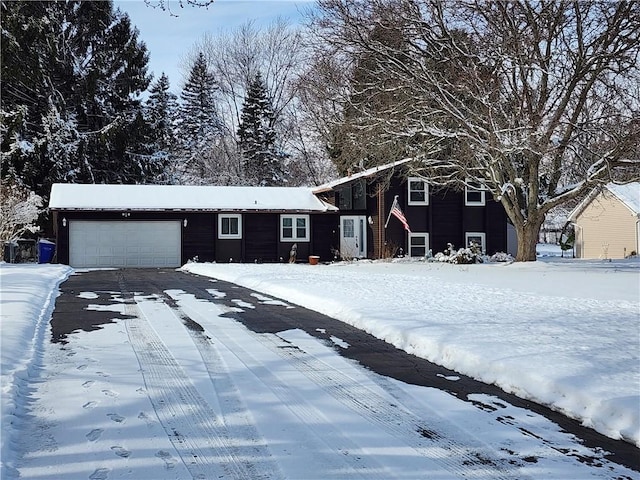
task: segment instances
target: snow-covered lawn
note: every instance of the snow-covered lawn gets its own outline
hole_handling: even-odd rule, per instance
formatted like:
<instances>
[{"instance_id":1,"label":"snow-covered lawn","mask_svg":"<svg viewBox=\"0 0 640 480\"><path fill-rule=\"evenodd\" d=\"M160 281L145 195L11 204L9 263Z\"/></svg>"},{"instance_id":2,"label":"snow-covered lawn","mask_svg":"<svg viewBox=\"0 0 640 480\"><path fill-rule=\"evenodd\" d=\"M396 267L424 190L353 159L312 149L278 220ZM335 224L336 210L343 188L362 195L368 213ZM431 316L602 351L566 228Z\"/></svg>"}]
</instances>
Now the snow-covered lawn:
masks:
<instances>
[{"instance_id":1,"label":"snow-covered lawn","mask_svg":"<svg viewBox=\"0 0 640 480\"><path fill-rule=\"evenodd\" d=\"M457 266L448 264L417 262L361 262L311 266L307 265L187 264L183 268L187 271L228 281L298 304L351 324L408 352L488 383L495 383L507 391L551 406L613 438L624 438L640 447L640 261L636 259L607 262L563 259L551 256L534 263L518 264L488 264Z\"/></svg>"},{"instance_id":2,"label":"snow-covered lawn","mask_svg":"<svg viewBox=\"0 0 640 480\"><path fill-rule=\"evenodd\" d=\"M180 431L186 439L199 439L196 446L216 439L206 436L218 429L209 409L228 408L230 434L256 439L256 444L232 447L243 457L249 448L260 461L265 478L325 477L341 468L358 469L384 479L390 470L399 478L415 478L425 458L407 456L405 443L378 445L339 447L346 440L393 442L398 438L365 434L367 422L359 423L323 392L322 382L335 382L328 376L318 384L299 379L279 355L283 352L277 341L299 346L343 380L328 387L352 394L341 386L352 383L388 406L394 405L380 385L327 348L298 331L282 332L272 339L252 335L211 302L205 304L179 291L166 291L182 310L196 317L217 345L219 358L208 357L214 350L201 348L184 328L176 328L175 316L159 299L138 297L134 306L122 302L119 292L76 292L81 299L112 295L112 304L91 307L133 316L130 324L111 323L99 330L74 334L65 347L48 348L49 321L58 285L72 273L71 268L55 265L0 265L0 294L2 349L2 472L12 478L86 478L103 479L144 472L145 478L191 478L196 467L180 462L184 455L166 435L167 425ZM520 395L549 405L614 438L624 438L640 447L640 261L598 262L547 257L533 264L496 264L463 266L418 262L361 262L323 265L186 264L183 270L236 283L347 322L412 353ZM421 404L454 443L471 433L523 455L534 455L540 461L520 467L522 475L537 478L609 477L605 468L593 473L586 467L530 436L515 440L501 422L471 421L473 407L452 399L446 393L394 383L394 388L403 400ZM177 420L150 399L157 397L175 405L152 381L181 398L194 399L189 415ZM167 359L162 369L143 357L149 341L160 346ZM301 418L330 419L305 435L293 421L296 407ZM550 436L548 423L509 406L511 419L535 422ZM271 379L277 388L265 389L238 351L252 358L254 370ZM210 368L225 364L228 370L214 388ZM467 433L449 425L449 416L461 418ZM347 437L340 419L361 435ZM395 429L378 417L380 432ZM273 467L265 445L280 463ZM368 448L377 455L356 457ZM32 452L15 464L25 449ZM226 405L217 404L214 398L225 399ZM218 464L213 458L202 467ZM296 401L287 407L284 397ZM251 432L257 427L264 439ZM64 405L57 398L64 391ZM179 379L184 371L190 380Z\"/></svg>"}]
</instances>

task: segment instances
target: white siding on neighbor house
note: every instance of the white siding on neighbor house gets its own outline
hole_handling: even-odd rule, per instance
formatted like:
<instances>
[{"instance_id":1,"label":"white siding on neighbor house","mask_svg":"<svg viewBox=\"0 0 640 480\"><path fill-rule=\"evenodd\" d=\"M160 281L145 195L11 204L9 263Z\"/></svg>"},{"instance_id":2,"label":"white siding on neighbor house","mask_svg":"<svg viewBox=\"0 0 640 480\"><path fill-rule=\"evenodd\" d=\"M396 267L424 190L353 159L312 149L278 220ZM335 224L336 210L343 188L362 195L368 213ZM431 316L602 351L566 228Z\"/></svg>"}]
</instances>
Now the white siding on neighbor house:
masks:
<instances>
[{"instance_id":1,"label":"white siding on neighbor house","mask_svg":"<svg viewBox=\"0 0 640 480\"><path fill-rule=\"evenodd\" d=\"M619 259L629 255L637 249L637 241L636 224L638 217L614 195L607 190L602 190L576 217L576 254L578 258L595 259Z\"/></svg>"},{"instance_id":2,"label":"white siding on neighbor house","mask_svg":"<svg viewBox=\"0 0 640 480\"><path fill-rule=\"evenodd\" d=\"M94 221L72 220L69 224L69 247L70 253L69 264L73 267L95 268L100 267L115 267L119 268L130 267L148 268L153 267L177 267L181 265L181 225L179 221Z\"/></svg>"}]
</instances>

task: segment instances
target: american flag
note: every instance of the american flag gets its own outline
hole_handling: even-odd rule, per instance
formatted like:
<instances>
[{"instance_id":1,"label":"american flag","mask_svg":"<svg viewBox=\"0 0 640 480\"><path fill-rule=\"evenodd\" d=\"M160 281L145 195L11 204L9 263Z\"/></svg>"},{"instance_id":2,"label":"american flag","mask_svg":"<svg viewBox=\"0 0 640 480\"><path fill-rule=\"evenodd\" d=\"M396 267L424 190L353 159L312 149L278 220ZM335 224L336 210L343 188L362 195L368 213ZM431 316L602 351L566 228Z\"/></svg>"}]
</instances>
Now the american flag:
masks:
<instances>
[{"instance_id":1,"label":"american flag","mask_svg":"<svg viewBox=\"0 0 640 480\"><path fill-rule=\"evenodd\" d=\"M390 215L393 215L400 220L404 227L407 232L411 233L411 231L407 220L401 209L398 201L398 197L396 196L390 210ZM387 221L388 224L388 218Z\"/></svg>"}]
</instances>

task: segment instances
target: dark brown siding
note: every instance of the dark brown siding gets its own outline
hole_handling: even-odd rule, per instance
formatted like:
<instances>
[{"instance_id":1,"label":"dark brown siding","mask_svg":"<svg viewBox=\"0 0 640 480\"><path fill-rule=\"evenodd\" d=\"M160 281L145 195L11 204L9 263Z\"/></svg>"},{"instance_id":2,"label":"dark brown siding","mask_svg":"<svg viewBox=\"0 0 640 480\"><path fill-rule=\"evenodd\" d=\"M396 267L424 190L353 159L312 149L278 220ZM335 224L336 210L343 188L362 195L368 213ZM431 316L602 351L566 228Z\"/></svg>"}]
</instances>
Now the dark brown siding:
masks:
<instances>
[{"instance_id":1,"label":"dark brown siding","mask_svg":"<svg viewBox=\"0 0 640 480\"><path fill-rule=\"evenodd\" d=\"M182 215L187 221L187 226L182 228L182 255L183 263L196 257L198 262L210 262L215 260L215 236L216 218L215 214L209 213L186 213Z\"/></svg>"},{"instance_id":2,"label":"dark brown siding","mask_svg":"<svg viewBox=\"0 0 640 480\"><path fill-rule=\"evenodd\" d=\"M463 204L463 194L458 192L450 191L432 194L430 198L430 203L432 211L432 230L430 233L430 248L434 254L444 251L447 247L447 243L452 243L455 248L460 248L464 242L463 218L462 214Z\"/></svg>"},{"instance_id":3,"label":"dark brown siding","mask_svg":"<svg viewBox=\"0 0 640 480\"><path fill-rule=\"evenodd\" d=\"M216 262L222 263L243 262L242 249L242 239L216 239Z\"/></svg>"},{"instance_id":4,"label":"dark brown siding","mask_svg":"<svg viewBox=\"0 0 640 480\"><path fill-rule=\"evenodd\" d=\"M339 215L331 213L325 214L317 214L311 215L311 234L310 255L315 255L319 256L321 262L333 260L333 250L339 250L339 236L338 232L339 220Z\"/></svg>"},{"instance_id":5,"label":"dark brown siding","mask_svg":"<svg viewBox=\"0 0 640 480\"><path fill-rule=\"evenodd\" d=\"M485 218L486 212L486 206L463 206L463 232L485 232L486 224ZM467 245L459 244L460 248Z\"/></svg>"},{"instance_id":6,"label":"dark brown siding","mask_svg":"<svg viewBox=\"0 0 640 480\"><path fill-rule=\"evenodd\" d=\"M296 256L296 262L307 262L309 255L311 255L310 242L283 242L278 244L278 252L279 260L286 262L290 261L289 260L292 246L295 244L297 245Z\"/></svg>"},{"instance_id":7,"label":"dark brown siding","mask_svg":"<svg viewBox=\"0 0 640 480\"><path fill-rule=\"evenodd\" d=\"M486 217L487 221L486 226L486 240L487 254L491 255L497 252L507 252L507 215L501 203L492 200L488 200L486 208Z\"/></svg>"},{"instance_id":8,"label":"dark brown siding","mask_svg":"<svg viewBox=\"0 0 640 480\"><path fill-rule=\"evenodd\" d=\"M244 262L275 262L279 261L278 245L279 235L279 215L270 213L251 213L243 215L243 231L244 254L242 260Z\"/></svg>"},{"instance_id":9,"label":"dark brown siding","mask_svg":"<svg viewBox=\"0 0 640 480\"><path fill-rule=\"evenodd\" d=\"M392 216L389 218L389 212L394 201L395 196L397 195L401 210L407 217L406 197L406 190L401 183L401 179L394 177L391 181L389 188L384 195L385 210L381 218L383 229L388 217L389 221L385 230L385 241L383 247L383 257L395 256L406 253L407 239L407 233L402 224L396 217ZM410 228L413 228L410 220L407 216Z\"/></svg>"}]
</instances>

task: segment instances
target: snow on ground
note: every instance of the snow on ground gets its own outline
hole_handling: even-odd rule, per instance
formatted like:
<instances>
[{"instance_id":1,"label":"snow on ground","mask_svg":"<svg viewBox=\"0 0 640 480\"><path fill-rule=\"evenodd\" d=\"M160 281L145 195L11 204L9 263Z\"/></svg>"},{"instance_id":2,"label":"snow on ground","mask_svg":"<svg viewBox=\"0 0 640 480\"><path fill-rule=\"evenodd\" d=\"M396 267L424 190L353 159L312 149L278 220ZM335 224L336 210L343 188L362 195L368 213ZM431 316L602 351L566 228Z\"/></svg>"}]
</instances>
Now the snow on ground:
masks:
<instances>
[{"instance_id":1,"label":"snow on ground","mask_svg":"<svg viewBox=\"0 0 640 480\"><path fill-rule=\"evenodd\" d=\"M2 459L8 458L10 446L8 440L13 431L12 415L24 413L16 400L21 395L20 390L28 388L29 377L34 374L31 370L38 367L40 351L39 347L46 332L58 291L57 287L73 271L69 267L57 265L48 265L44 266L32 264L13 265L1 264L0 269L0 325L1 341L0 355L1 405L2 413L0 418L1 434L1 451Z\"/></svg>"},{"instance_id":2,"label":"snow on ground","mask_svg":"<svg viewBox=\"0 0 640 480\"><path fill-rule=\"evenodd\" d=\"M567 438L545 419L512 406L494 415L524 422L535 434L515 438L506 423L478 418L473 407L442 392L371 377L300 331L286 331L272 338L253 335L212 303L205 304L179 291L166 291L187 314L195 315L219 349L201 349L158 298L137 298L135 306L123 302L119 292L77 292L78 297L90 300L111 295L112 302L90 308L133 316L131 321L106 324L98 331L73 333L65 346L45 342L57 287L73 270L59 265L0 265L2 356L2 478L108 479L113 478L211 478L219 464L208 449L197 450L204 460L195 465L183 462L191 450L167 434L168 427L194 446L254 437L255 443L229 444L233 459L251 457L265 478L344 477L344 472L361 470L367 478L416 477L426 461L396 436L399 423L416 424L398 412L398 421L375 417L376 435L366 431L371 426L326 393L354 394L359 387L383 406L379 411L392 411L398 401L387 396L394 390L403 405L415 404L454 446L464 439L482 439L498 449L516 450L520 459L530 455L539 461L518 466L522 478L610 478L634 475L627 470L610 467L595 470L574 460L587 453L574 443L575 455L557 455ZM253 295L260 302L303 305L359 327L407 351L562 410L614 438L623 437L640 446L639 261L588 262L552 257L535 263L460 266L419 262L361 262L324 265L187 264L184 270L244 285L262 293ZM318 383L299 378L283 358L280 342L311 353L311 360L335 367ZM216 411L227 409L229 439L216 438ZM176 417L162 407L166 404L185 410ZM478 402L498 405L492 397L476 395ZM297 422L304 417L313 421L305 432ZM214 366L226 364L228 371L212 376ZM449 468L446 455L431 466ZM153 360L152 354L163 353L164 366ZM350 346L339 338L331 338L342 349ZM146 352L147 344L160 345L161 350ZM346 381L329 384L336 375Z\"/></svg>"},{"instance_id":3,"label":"snow on ground","mask_svg":"<svg viewBox=\"0 0 640 480\"><path fill-rule=\"evenodd\" d=\"M320 312L348 323L413 354L488 383L495 383L505 390L550 406L613 438L624 438L640 447L640 261L636 259L609 262L563 259L552 256L536 263L508 264L455 265L419 262L362 262L319 265L186 264L183 270L232 282Z\"/></svg>"}]
</instances>

